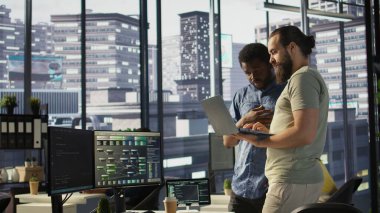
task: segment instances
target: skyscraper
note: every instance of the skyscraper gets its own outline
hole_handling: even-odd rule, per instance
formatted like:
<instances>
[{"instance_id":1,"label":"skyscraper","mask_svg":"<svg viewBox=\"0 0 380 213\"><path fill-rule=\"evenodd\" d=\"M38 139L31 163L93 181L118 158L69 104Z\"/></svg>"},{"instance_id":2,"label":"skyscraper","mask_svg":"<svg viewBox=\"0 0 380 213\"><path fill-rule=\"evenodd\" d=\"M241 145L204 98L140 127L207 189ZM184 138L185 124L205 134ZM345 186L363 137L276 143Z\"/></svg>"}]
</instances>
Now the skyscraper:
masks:
<instances>
[{"instance_id":1,"label":"skyscraper","mask_svg":"<svg viewBox=\"0 0 380 213\"><path fill-rule=\"evenodd\" d=\"M25 25L20 19L11 20L10 16L11 10L4 5L0 5L0 88L23 88L24 84L23 80L24 66L23 67L24 59ZM32 26L32 52L34 57L48 56L52 53L53 45L51 34L52 32L52 26L45 23L39 23ZM32 71L33 88L43 88L47 80L43 80L36 75L36 71L43 75L48 75L47 70L38 70L38 65L34 64Z\"/></svg>"},{"instance_id":2,"label":"skyscraper","mask_svg":"<svg viewBox=\"0 0 380 213\"><path fill-rule=\"evenodd\" d=\"M162 41L162 64L163 86L163 90L167 90L173 93L173 94L177 94L177 85L174 81L180 79L181 74L180 69L181 67L180 62L181 64L180 50L180 37L179 35L175 35L173 36L164 37Z\"/></svg>"},{"instance_id":3,"label":"skyscraper","mask_svg":"<svg viewBox=\"0 0 380 213\"><path fill-rule=\"evenodd\" d=\"M117 88L135 90L140 87L140 63L139 20L131 17L116 13L91 13L91 11L87 11L86 16L86 72L87 88L89 91L98 89ZM68 89L73 89L80 88L80 72L81 57L80 46L80 19L77 13L72 15L52 15L51 20L55 27L54 33L55 51L56 54L64 57L63 70L64 74L63 88Z\"/></svg>"},{"instance_id":4,"label":"skyscraper","mask_svg":"<svg viewBox=\"0 0 380 213\"><path fill-rule=\"evenodd\" d=\"M180 43L181 65L181 79L176 80L178 93L189 100L198 101L203 99L210 95L210 66L209 35L209 15L205 12L194 11L192 12L184 13L180 14L180 33L181 39Z\"/></svg>"}]
</instances>

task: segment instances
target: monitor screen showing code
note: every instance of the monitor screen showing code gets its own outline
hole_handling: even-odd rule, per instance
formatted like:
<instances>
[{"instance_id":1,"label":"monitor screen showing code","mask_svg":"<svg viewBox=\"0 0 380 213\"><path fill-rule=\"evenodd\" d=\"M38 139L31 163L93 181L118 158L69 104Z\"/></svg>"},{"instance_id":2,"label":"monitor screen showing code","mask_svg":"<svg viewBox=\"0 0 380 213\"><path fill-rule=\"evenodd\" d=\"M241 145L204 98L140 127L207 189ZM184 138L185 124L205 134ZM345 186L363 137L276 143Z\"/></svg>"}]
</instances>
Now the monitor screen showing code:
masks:
<instances>
[{"instance_id":1,"label":"monitor screen showing code","mask_svg":"<svg viewBox=\"0 0 380 213\"><path fill-rule=\"evenodd\" d=\"M48 161L48 193L52 195L85 190L94 188L94 183L93 176L94 178L93 163L93 131L54 127L49 127L48 132L49 136L47 157Z\"/></svg>"},{"instance_id":2,"label":"monitor screen showing code","mask_svg":"<svg viewBox=\"0 0 380 213\"><path fill-rule=\"evenodd\" d=\"M202 179L188 179L168 180L166 181L167 195L169 197L174 197L178 200L178 204L184 204L189 205L196 204L203 205L207 205L211 203L210 196L210 190L209 181L206 177Z\"/></svg>"}]
</instances>

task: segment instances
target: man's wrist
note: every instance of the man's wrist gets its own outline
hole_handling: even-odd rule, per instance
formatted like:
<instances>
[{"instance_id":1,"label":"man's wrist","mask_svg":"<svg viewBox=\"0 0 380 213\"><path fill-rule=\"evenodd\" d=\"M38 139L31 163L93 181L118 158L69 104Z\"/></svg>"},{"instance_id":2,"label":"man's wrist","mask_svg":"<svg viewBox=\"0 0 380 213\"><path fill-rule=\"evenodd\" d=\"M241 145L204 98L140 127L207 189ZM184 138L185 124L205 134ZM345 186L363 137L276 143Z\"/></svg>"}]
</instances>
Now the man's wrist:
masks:
<instances>
[{"instance_id":1,"label":"man's wrist","mask_svg":"<svg viewBox=\"0 0 380 213\"><path fill-rule=\"evenodd\" d=\"M268 143L268 137L257 137L256 144L256 146L262 148L266 148Z\"/></svg>"}]
</instances>

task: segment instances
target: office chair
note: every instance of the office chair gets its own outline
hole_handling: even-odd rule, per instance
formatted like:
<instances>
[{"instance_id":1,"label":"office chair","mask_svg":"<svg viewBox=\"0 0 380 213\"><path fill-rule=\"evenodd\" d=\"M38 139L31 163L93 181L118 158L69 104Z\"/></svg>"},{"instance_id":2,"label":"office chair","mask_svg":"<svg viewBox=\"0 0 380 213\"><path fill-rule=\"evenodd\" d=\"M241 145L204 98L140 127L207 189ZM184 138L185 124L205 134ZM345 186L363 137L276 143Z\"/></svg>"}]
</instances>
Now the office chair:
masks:
<instances>
[{"instance_id":1,"label":"office chair","mask_svg":"<svg viewBox=\"0 0 380 213\"><path fill-rule=\"evenodd\" d=\"M297 208L290 213L322 213L320 212L327 213L361 213L361 211L353 206L348 204L340 203L315 203L311 204L307 204Z\"/></svg>"},{"instance_id":2,"label":"office chair","mask_svg":"<svg viewBox=\"0 0 380 213\"><path fill-rule=\"evenodd\" d=\"M0 193L0 213L4 212L5 210L8 206L11 200L11 196L5 193Z\"/></svg>"},{"instance_id":3,"label":"office chair","mask_svg":"<svg viewBox=\"0 0 380 213\"><path fill-rule=\"evenodd\" d=\"M355 176L350 179L339 188L327 201L326 199L326 203L337 203L352 204L352 197L354 193L362 182L362 178L361 177L357 177Z\"/></svg>"}]
</instances>

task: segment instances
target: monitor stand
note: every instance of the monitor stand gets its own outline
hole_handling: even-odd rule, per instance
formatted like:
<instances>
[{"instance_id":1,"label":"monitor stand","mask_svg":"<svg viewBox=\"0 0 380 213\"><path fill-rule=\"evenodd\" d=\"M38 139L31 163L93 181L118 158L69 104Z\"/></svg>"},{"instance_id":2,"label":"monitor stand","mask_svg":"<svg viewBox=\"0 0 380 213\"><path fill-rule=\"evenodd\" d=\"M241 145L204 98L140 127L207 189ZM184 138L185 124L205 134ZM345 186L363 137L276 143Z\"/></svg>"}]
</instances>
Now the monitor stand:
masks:
<instances>
[{"instance_id":1,"label":"monitor stand","mask_svg":"<svg viewBox=\"0 0 380 213\"><path fill-rule=\"evenodd\" d=\"M198 203L194 203L192 204L188 204L186 205L186 209L181 209L177 210L177 213L196 213L201 211L199 210L200 208ZM179 207L181 207L180 205Z\"/></svg>"},{"instance_id":2,"label":"monitor stand","mask_svg":"<svg viewBox=\"0 0 380 213\"><path fill-rule=\"evenodd\" d=\"M126 211L126 207L124 193L124 189L114 187L116 188L113 188L114 199L115 207L115 212L120 213L120 212L124 212Z\"/></svg>"},{"instance_id":3,"label":"monitor stand","mask_svg":"<svg viewBox=\"0 0 380 213\"><path fill-rule=\"evenodd\" d=\"M63 213L63 209L62 196L61 194L57 195L51 195L51 200L52 212L57 213Z\"/></svg>"}]
</instances>

